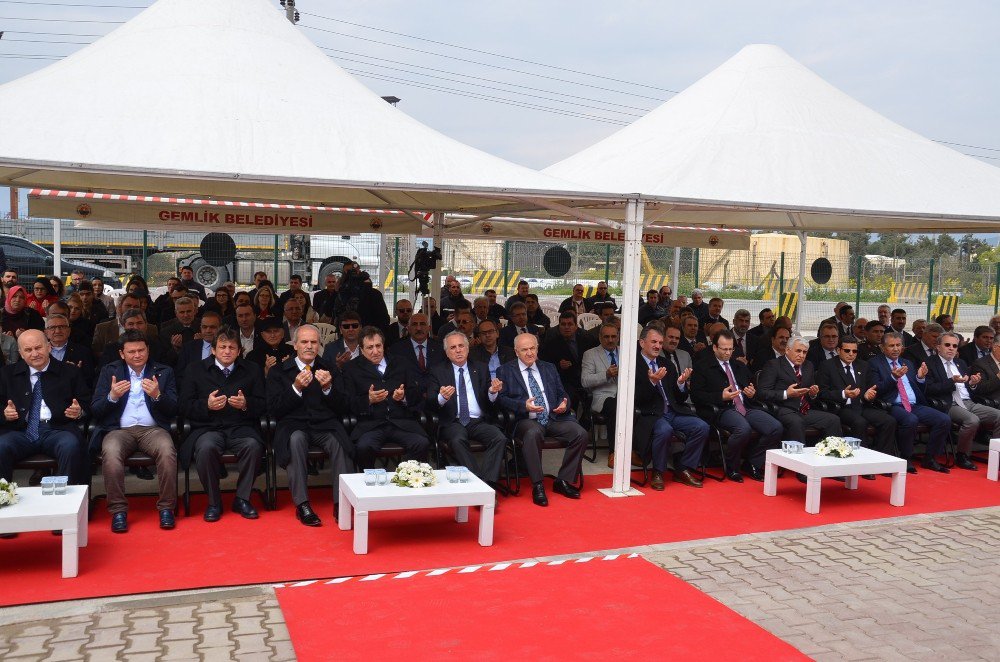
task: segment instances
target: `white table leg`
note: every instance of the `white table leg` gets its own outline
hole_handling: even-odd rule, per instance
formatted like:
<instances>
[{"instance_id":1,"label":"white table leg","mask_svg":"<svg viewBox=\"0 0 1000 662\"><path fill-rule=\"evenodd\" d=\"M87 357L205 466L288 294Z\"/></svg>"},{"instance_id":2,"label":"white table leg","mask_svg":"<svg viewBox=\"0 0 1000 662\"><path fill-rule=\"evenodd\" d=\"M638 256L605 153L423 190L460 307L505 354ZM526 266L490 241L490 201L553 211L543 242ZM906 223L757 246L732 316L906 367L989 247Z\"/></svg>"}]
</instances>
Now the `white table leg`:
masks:
<instances>
[{"instance_id":1,"label":"white table leg","mask_svg":"<svg viewBox=\"0 0 1000 662\"><path fill-rule=\"evenodd\" d=\"M355 510L354 515L354 538L353 551L357 554L367 554L368 548L368 511Z\"/></svg>"},{"instance_id":2,"label":"white table leg","mask_svg":"<svg viewBox=\"0 0 1000 662\"><path fill-rule=\"evenodd\" d=\"M808 476L807 479L805 511L811 514L818 514L820 510L821 478Z\"/></svg>"},{"instance_id":3,"label":"white table leg","mask_svg":"<svg viewBox=\"0 0 1000 662\"><path fill-rule=\"evenodd\" d=\"M88 543L89 505L89 498L84 498L81 508L78 514L78 521L77 525L78 533L78 547L86 547Z\"/></svg>"},{"instance_id":4,"label":"white table leg","mask_svg":"<svg viewBox=\"0 0 1000 662\"><path fill-rule=\"evenodd\" d=\"M78 574L78 529L75 527L62 529L62 578L68 578L76 577Z\"/></svg>"},{"instance_id":5,"label":"white table leg","mask_svg":"<svg viewBox=\"0 0 1000 662\"><path fill-rule=\"evenodd\" d=\"M845 485L846 489L851 490L858 490L858 483L859 479L858 475L853 475L851 476L845 476Z\"/></svg>"},{"instance_id":6,"label":"white table leg","mask_svg":"<svg viewBox=\"0 0 1000 662\"><path fill-rule=\"evenodd\" d=\"M456 511L455 518L456 522L463 523L468 522L468 506L460 506L456 507Z\"/></svg>"},{"instance_id":7,"label":"white table leg","mask_svg":"<svg viewBox=\"0 0 1000 662\"><path fill-rule=\"evenodd\" d=\"M777 467L771 461L765 461L765 470L763 494L766 496L775 496L777 491Z\"/></svg>"},{"instance_id":8,"label":"white table leg","mask_svg":"<svg viewBox=\"0 0 1000 662\"><path fill-rule=\"evenodd\" d=\"M892 477L890 499L890 504L896 506L903 506L905 502L905 494L906 472L904 468L904 470L893 474Z\"/></svg>"},{"instance_id":9,"label":"white table leg","mask_svg":"<svg viewBox=\"0 0 1000 662\"><path fill-rule=\"evenodd\" d=\"M341 530L351 530L352 514L352 505L346 497L342 489L339 496L338 515L338 525Z\"/></svg>"},{"instance_id":10,"label":"white table leg","mask_svg":"<svg viewBox=\"0 0 1000 662\"><path fill-rule=\"evenodd\" d=\"M987 476L988 480L997 481L1000 477L1000 451L991 450L988 455Z\"/></svg>"},{"instance_id":11,"label":"white table leg","mask_svg":"<svg viewBox=\"0 0 1000 662\"><path fill-rule=\"evenodd\" d=\"M482 546L491 546L493 542L494 503L491 503L481 508L479 530L479 544Z\"/></svg>"}]
</instances>

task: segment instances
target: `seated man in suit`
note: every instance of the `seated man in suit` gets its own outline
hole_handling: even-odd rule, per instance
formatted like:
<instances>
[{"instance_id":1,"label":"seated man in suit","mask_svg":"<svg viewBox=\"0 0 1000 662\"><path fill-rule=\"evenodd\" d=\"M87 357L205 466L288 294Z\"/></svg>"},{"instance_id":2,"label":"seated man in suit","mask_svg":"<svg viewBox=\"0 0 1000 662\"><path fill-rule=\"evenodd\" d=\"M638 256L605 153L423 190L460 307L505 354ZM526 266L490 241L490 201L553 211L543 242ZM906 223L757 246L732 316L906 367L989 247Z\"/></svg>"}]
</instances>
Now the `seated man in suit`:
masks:
<instances>
[{"instance_id":1,"label":"seated man in suit","mask_svg":"<svg viewBox=\"0 0 1000 662\"><path fill-rule=\"evenodd\" d=\"M592 311L595 314L600 318L600 324L584 332L596 343L600 345L600 325L606 322L614 321L620 330L620 320L616 317L613 305L609 302L597 302Z\"/></svg>"},{"instance_id":2,"label":"seated man in suit","mask_svg":"<svg viewBox=\"0 0 1000 662\"><path fill-rule=\"evenodd\" d=\"M491 378L486 364L468 361L469 349L467 336L460 331L455 331L444 337L445 351L448 361L437 364L430 371L427 395L427 409L439 413L439 438L444 441L459 464L468 467L470 471L492 487L498 482L506 439L502 431L490 421L502 383L499 379ZM477 462L469 446L469 440L480 442L484 447L482 463Z\"/></svg>"},{"instance_id":3,"label":"seated man in suit","mask_svg":"<svg viewBox=\"0 0 1000 662\"><path fill-rule=\"evenodd\" d=\"M579 425L569 407L569 398L562 385L555 366L538 360L538 339L533 333L523 333L514 338L514 349L518 359L502 365L496 373L503 385L499 398L501 406L516 416L513 432L514 440L521 444L527 472L532 483L532 500L537 505L545 507L549 504L544 487L541 457L543 439L550 436L567 444L562 463L553 485L554 491L572 499L580 498L579 490L571 484L580 473L583 454L589 441L588 433Z\"/></svg>"},{"instance_id":4,"label":"seated man in suit","mask_svg":"<svg viewBox=\"0 0 1000 662\"><path fill-rule=\"evenodd\" d=\"M683 349L679 349L679 345L681 337L681 332L678 327L671 325L665 325L661 323L650 323L660 331L663 336L662 355L668 362L676 374L680 374L693 366L693 357Z\"/></svg>"},{"instance_id":5,"label":"seated man in suit","mask_svg":"<svg viewBox=\"0 0 1000 662\"><path fill-rule=\"evenodd\" d=\"M306 324L299 327L293 340L295 356L275 365L266 377L267 413L277 421L274 437L274 458L278 465L287 468L289 491L296 508L296 517L303 525L313 527L321 526L321 520L312 508L308 498L307 481L307 452L316 447L326 452L331 458L331 475L335 512L339 498L339 474L353 472L354 466L351 460L353 450L341 421L341 416L347 413L347 397L335 384L337 372L336 368L318 357L320 331L314 326Z\"/></svg>"},{"instance_id":6,"label":"seated man in suit","mask_svg":"<svg viewBox=\"0 0 1000 662\"><path fill-rule=\"evenodd\" d=\"M74 365L51 359L49 343L42 331L31 329L22 332L16 340L21 360L14 364L4 365L0 371L0 403L4 403L3 421L0 425L0 476L11 482L15 463L36 454L44 454L56 459L58 474L68 476L71 484L87 484L86 452L78 428L78 421L87 415L82 403L89 405L90 393L79 369Z\"/></svg>"},{"instance_id":7,"label":"seated man in suit","mask_svg":"<svg viewBox=\"0 0 1000 662\"><path fill-rule=\"evenodd\" d=\"M176 361L176 355L171 348L164 348L160 343L158 334L150 332L150 326L144 313L138 309L131 309L124 312L122 316L122 332L136 330L145 335L150 352L150 360L169 365L169 361ZM105 346L104 350L97 363L97 370L112 362L120 360L120 349L119 336L114 341Z\"/></svg>"},{"instance_id":8,"label":"seated man in suit","mask_svg":"<svg viewBox=\"0 0 1000 662\"><path fill-rule=\"evenodd\" d=\"M674 481L693 487L701 488L703 483L690 472L699 465L709 431L707 423L696 416L694 410L687 403L687 382L692 373L691 367L677 374L667 360L661 356L663 334L657 325L648 325L641 333L636 361L635 386L635 405L643 417L656 417L651 433L652 460L653 470L650 485L653 490L661 491L665 488L663 474L667 469L675 429L685 437L684 450L679 464L674 465ZM635 435L640 435L638 421Z\"/></svg>"},{"instance_id":9,"label":"seated man in suit","mask_svg":"<svg viewBox=\"0 0 1000 662\"><path fill-rule=\"evenodd\" d=\"M907 316L906 309L898 308L892 310L890 314L890 326L885 329L886 332L894 331L899 333L903 336L904 349L914 342L914 337L910 333L906 331Z\"/></svg>"},{"instance_id":10,"label":"seated man in suit","mask_svg":"<svg viewBox=\"0 0 1000 662\"><path fill-rule=\"evenodd\" d=\"M681 328L682 336L679 345L680 349L686 351L693 357L699 352L707 347L707 339L701 330L700 320L693 314L682 315Z\"/></svg>"},{"instance_id":11,"label":"seated man in suit","mask_svg":"<svg viewBox=\"0 0 1000 662\"><path fill-rule=\"evenodd\" d=\"M213 339L213 356L189 365L181 388L180 407L192 429L180 449L181 465L188 468L193 460L200 480L209 499L203 519L208 522L218 521L222 514L221 494L219 483L223 468L221 457L227 450L238 455L238 478L232 510L247 519L258 519L258 513L250 502L250 495L264 451L264 442L258 430L261 411L265 411L266 401L262 371L257 365L240 357L239 331L224 326Z\"/></svg>"},{"instance_id":12,"label":"seated man in suit","mask_svg":"<svg viewBox=\"0 0 1000 662\"><path fill-rule=\"evenodd\" d=\"M241 357L245 358L253 351L263 344L256 327L256 316L251 303L246 302L235 304L234 314L236 325L234 330L238 331L241 350Z\"/></svg>"},{"instance_id":13,"label":"seated man in suit","mask_svg":"<svg viewBox=\"0 0 1000 662\"><path fill-rule=\"evenodd\" d=\"M222 319L218 312L208 311L203 314L199 324L199 337L184 344L178 358L175 372L178 379L183 380L185 370L188 365L199 362L208 358L212 355L212 349L215 337L222 325Z\"/></svg>"},{"instance_id":14,"label":"seated man in suit","mask_svg":"<svg viewBox=\"0 0 1000 662\"><path fill-rule=\"evenodd\" d=\"M938 339L944 331L940 324L935 323L931 323L926 325L922 334L910 345L906 347L901 356L908 360L915 366L919 366L928 361L930 357L936 354Z\"/></svg>"},{"instance_id":15,"label":"seated man in suit","mask_svg":"<svg viewBox=\"0 0 1000 662\"><path fill-rule=\"evenodd\" d=\"M408 326L409 320L413 312L413 304L407 299L401 299L396 302L394 309L396 320L390 323L388 327L384 330L386 338L387 347L390 347L398 341L408 337Z\"/></svg>"},{"instance_id":16,"label":"seated man in suit","mask_svg":"<svg viewBox=\"0 0 1000 662\"><path fill-rule=\"evenodd\" d=\"M348 362L360 355L360 334L362 326L360 316L355 311L346 311L338 318L338 326L340 333L340 338L336 341L328 344L323 353L322 358L328 365L335 365L341 372Z\"/></svg>"},{"instance_id":17,"label":"seated man in suit","mask_svg":"<svg viewBox=\"0 0 1000 662\"><path fill-rule=\"evenodd\" d=\"M428 375L431 367L445 360L443 345L440 340L429 337L431 329L429 320L426 314L418 313L411 316L408 327L409 335L408 339L399 341L384 354L394 358L396 362L401 362L415 379L414 385L419 391L421 395L421 403L428 384Z\"/></svg>"},{"instance_id":18,"label":"seated man in suit","mask_svg":"<svg viewBox=\"0 0 1000 662\"><path fill-rule=\"evenodd\" d=\"M863 440L865 446L886 454L893 455L897 453L895 441L896 429L896 420L878 406L869 406L877 397L877 387L869 381L868 363L857 358L860 344L855 336L845 336L838 339L838 358L822 362L817 371L817 381L820 387L819 399L839 405L839 416L843 427L850 435ZM870 424L875 430L875 439L869 439L867 429ZM875 479L870 474L864 478Z\"/></svg>"},{"instance_id":19,"label":"seated man in suit","mask_svg":"<svg viewBox=\"0 0 1000 662\"><path fill-rule=\"evenodd\" d=\"M721 315L724 305L724 299L717 297L713 297L708 304L708 313L700 320L703 328L711 324L721 323L727 330L730 326L729 321Z\"/></svg>"},{"instance_id":20,"label":"seated man in suit","mask_svg":"<svg viewBox=\"0 0 1000 662\"><path fill-rule=\"evenodd\" d=\"M778 407L777 416L785 429L785 439L806 442L805 427L812 427L821 431L820 440L829 436L839 436L843 433L840 419L834 414L814 408L813 404L819 393L819 387L815 380L815 369L806 359L808 345L801 336L796 335L789 340L785 356L768 362L762 369L756 389L764 401L774 403Z\"/></svg>"},{"instance_id":21,"label":"seated man in suit","mask_svg":"<svg viewBox=\"0 0 1000 662\"><path fill-rule=\"evenodd\" d=\"M646 302L639 306L637 314L637 320L640 325L644 326L651 321L662 318L662 312L658 308L658 294L656 290L649 290L646 294Z\"/></svg>"},{"instance_id":22,"label":"seated man in suit","mask_svg":"<svg viewBox=\"0 0 1000 662\"><path fill-rule=\"evenodd\" d=\"M402 445L404 460L425 460L430 444L427 435L415 417L414 411L422 405L426 389L420 387L414 369L402 354L396 353L386 356L384 352L384 339L381 329L369 326L361 331L362 355L348 364L343 375L344 389L351 413L359 419L350 435L356 451L358 468L373 468L378 453L387 442ZM427 316L414 314L410 321L410 342L421 336L426 341ZM401 341L395 346L410 351L407 341ZM418 326L422 332L415 333Z\"/></svg>"},{"instance_id":23,"label":"seated man in suit","mask_svg":"<svg viewBox=\"0 0 1000 662\"><path fill-rule=\"evenodd\" d=\"M46 327L45 334L49 341L52 358L75 365L81 372L88 388L92 387L95 375L92 352L90 348L80 344L70 342L70 323L66 316L49 312L45 322Z\"/></svg>"},{"instance_id":24,"label":"seated man in suit","mask_svg":"<svg viewBox=\"0 0 1000 662\"><path fill-rule=\"evenodd\" d=\"M578 328L576 312L568 310L559 314L558 327L547 335L541 347L539 359L556 366L565 390L570 395L571 407L575 406L578 392L582 389L581 378L581 360L584 353L593 346L590 337Z\"/></svg>"},{"instance_id":25,"label":"seated man in suit","mask_svg":"<svg viewBox=\"0 0 1000 662\"><path fill-rule=\"evenodd\" d=\"M500 336L499 340L500 344L512 348L515 346L514 341L516 336L527 333L537 336L541 333L541 329L535 325L528 323L527 312L526 306L522 303L514 303L509 309L510 323L500 331Z\"/></svg>"},{"instance_id":26,"label":"seated man in suit","mask_svg":"<svg viewBox=\"0 0 1000 662\"><path fill-rule=\"evenodd\" d=\"M782 424L762 409L756 401L757 391L752 383L749 368L744 364L732 359L735 349L735 334L731 331L720 331L712 337L713 360L706 360L693 372L691 381L692 399L701 412L707 414L713 406L720 411L714 419L717 426L729 433L726 448L727 478L742 484L744 475L756 481L762 481L766 450L780 447ZM751 443L754 431L759 435L757 443Z\"/></svg>"},{"instance_id":27,"label":"seated man in suit","mask_svg":"<svg viewBox=\"0 0 1000 662\"><path fill-rule=\"evenodd\" d=\"M295 349L285 341L285 334L284 327L280 319L276 317L270 317L263 320L258 320L255 325L261 341L256 343L256 348L247 356L247 360L261 368L265 379L272 368L295 355Z\"/></svg>"},{"instance_id":28,"label":"seated man in suit","mask_svg":"<svg viewBox=\"0 0 1000 662\"><path fill-rule=\"evenodd\" d=\"M836 324L823 324L820 329L819 337L809 342L809 349L807 353L807 359L817 371L821 364L825 361L833 359L838 357L838 343L841 335Z\"/></svg>"},{"instance_id":29,"label":"seated man in suit","mask_svg":"<svg viewBox=\"0 0 1000 662\"><path fill-rule=\"evenodd\" d=\"M183 346L187 343L200 338L200 333L197 322L198 312L198 299L193 296L184 296L175 300L174 304L175 318L166 323L159 330L160 344L166 348L170 348L176 353L180 353Z\"/></svg>"},{"instance_id":30,"label":"seated man in suit","mask_svg":"<svg viewBox=\"0 0 1000 662\"><path fill-rule=\"evenodd\" d=\"M762 341L767 338L775 320L775 314L771 308L763 308L758 314L759 324L751 328L748 332L749 335L755 337L758 341Z\"/></svg>"},{"instance_id":31,"label":"seated man in suit","mask_svg":"<svg viewBox=\"0 0 1000 662\"><path fill-rule=\"evenodd\" d=\"M168 429L178 412L178 398L173 371L170 367L150 360L148 340L139 330L128 330L121 338L120 360L109 363L102 368L93 396L92 405L95 427L92 433L91 448L93 452L100 451L109 512L112 516L111 531L124 534L128 529L127 515L128 503L124 493L125 483L124 461L133 453L140 450L155 459L159 498L157 504L161 529L173 529L175 525L174 512L177 500L177 460L175 443Z\"/></svg>"},{"instance_id":32,"label":"seated man in suit","mask_svg":"<svg viewBox=\"0 0 1000 662\"><path fill-rule=\"evenodd\" d=\"M939 397L948 403L947 413L952 421L959 425L955 466L968 470L977 470L970 456L973 442L981 427L989 433L990 438L1000 437L1000 410L971 401L972 393L977 393L981 378L979 372L970 372L969 367L964 360L958 357L959 337L956 333L945 332L938 338L937 355L930 358L927 364L929 371L924 392L930 397Z\"/></svg>"},{"instance_id":33,"label":"seated man in suit","mask_svg":"<svg viewBox=\"0 0 1000 662\"><path fill-rule=\"evenodd\" d=\"M1000 400L1000 334L996 334L994 338L990 354L975 361L970 367L970 371L979 374L981 378L976 391L977 395L995 400Z\"/></svg>"},{"instance_id":34,"label":"seated man in suit","mask_svg":"<svg viewBox=\"0 0 1000 662\"><path fill-rule=\"evenodd\" d=\"M484 292L484 295L488 302L488 308L487 317L499 324L501 319L506 319L507 315L505 307L497 303L497 293L495 289L489 289Z\"/></svg>"},{"instance_id":35,"label":"seated man in suit","mask_svg":"<svg viewBox=\"0 0 1000 662\"><path fill-rule=\"evenodd\" d=\"M995 335L994 330L989 326L983 325L975 328L973 336L973 342L967 343L959 349L958 356L970 366L978 359L989 355L991 350Z\"/></svg>"},{"instance_id":36,"label":"seated man in suit","mask_svg":"<svg viewBox=\"0 0 1000 662\"><path fill-rule=\"evenodd\" d=\"M614 453L619 363L619 330L616 324L606 322L600 325L600 345L587 350L581 360L581 386L590 392L592 398L591 407L593 411L601 414L605 421L611 453L609 455L609 466L614 467Z\"/></svg>"},{"instance_id":37,"label":"seated man in suit","mask_svg":"<svg viewBox=\"0 0 1000 662\"><path fill-rule=\"evenodd\" d=\"M781 326L773 326L769 332L762 337L761 346L757 351L755 355L750 362L750 366L753 373L758 373L764 368L766 364L777 358L783 358L787 350L788 343L791 336L791 332L789 328Z\"/></svg>"},{"instance_id":38,"label":"seated man in suit","mask_svg":"<svg viewBox=\"0 0 1000 662\"><path fill-rule=\"evenodd\" d=\"M305 312L303 302L293 295L286 300L282 308L282 319L286 335L286 341L290 341L298 327L304 323L303 316ZM284 294L289 294L290 290Z\"/></svg>"},{"instance_id":39,"label":"seated man in suit","mask_svg":"<svg viewBox=\"0 0 1000 662\"><path fill-rule=\"evenodd\" d=\"M470 360L485 363L488 367L491 378L495 378L497 369L503 364L515 359L513 349L499 344L499 323L491 319L487 319L479 323L476 334L477 343L470 349Z\"/></svg>"},{"instance_id":40,"label":"seated man in suit","mask_svg":"<svg viewBox=\"0 0 1000 662\"><path fill-rule=\"evenodd\" d=\"M141 298L135 294L125 294L119 300L116 311L116 316L98 324L94 328L92 342L93 357L98 360L101 366L100 360L109 344L112 348L110 352L114 360L118 360L118 338L124 331L124 322L127 311L132 310L141 310ZM153 337L159 335L155 326L148 324L146 332L147 338L152 342Z\"/></svg>"},{"instance_id":41,"label":"seated man in suit","mask_svg":"<svg viewBox=\"0 0 1000 662\"><path fill-rule=\"evenodd\" d=\"M900 456L908 461L908 473L917 473L910 461L913 451L913 444L917 425L922 423L931 428L922 467L947 474L948 470L937 462L936 458L943 452L951 430L951 420L947 415L928 405L924 391L928 368L925 362L916 367L909 359L902 358L903 342L901 334L893 331L883 335L882 358L871 361L868 366L869 376L867 383L876 386L878 398L891 406L890 413L897 422L896 440Z\"/></svg>"},{"instance_id":42,"label":"seated man in suit","mask_svg":"<svg viewBox=\"0 0 1000 662\"><path fill-rule=\"evenodd\" d=\"M749 360L756 351L756 346L757 338L750 334L751 315L749 311L745 309L738 309L733 317L732 328L735 343L731 359L740 362L745 366L749 365Z\"/></svg>"}]
</instances>

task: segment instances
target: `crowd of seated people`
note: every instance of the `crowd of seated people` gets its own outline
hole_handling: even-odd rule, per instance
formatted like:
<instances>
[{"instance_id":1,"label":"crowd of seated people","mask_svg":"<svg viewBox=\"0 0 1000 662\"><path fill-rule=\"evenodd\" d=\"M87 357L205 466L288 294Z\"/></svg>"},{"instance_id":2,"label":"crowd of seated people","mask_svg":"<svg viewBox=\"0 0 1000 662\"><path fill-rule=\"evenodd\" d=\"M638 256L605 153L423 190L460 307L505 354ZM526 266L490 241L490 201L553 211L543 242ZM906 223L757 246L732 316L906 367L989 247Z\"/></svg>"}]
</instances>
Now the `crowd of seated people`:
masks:
<instances>
[{"instance_id":1,"label":"crowd of seated people","mask_svg":"<svg viewBox=\"0 0 1000 662\"><path fill-rule=\"evenodd\" d=\"M309 499L308 474L318 471L309 453L321 451L334 486L341 474L373 467L389 448L398 459L427 460L437 447L499 490L510 440L530 481L532 502L547 507L549 496L541 459L544 446L562 448L563 459L549 489L564 497L579 500L583 458L598 416L614 449L622 320L604 281L589 298L581 284L547 315L526 281L501 305L494 290L467 299L458 280L449 276L438 299L396 300L391 317L383 296L354 262L310 295L296 274L282 295L262 271L254 275L254 288L239 291L229 282L209 296L184 267L155 301L144 279L132 277L115 303L77 272L63 293L49 279L37 279L28 294L10 271L3 276L0 401L6 405L0 427L0 476L11 479L18 462L38 453L54 458L55 470L77 483L89 483L91 467L100 467L114 533L129 530L125 476L130 455L144 453L156 469L159 527L174 529L178 471L195 470L208 497L203 519L217 522L226 510L219 481L228 473L222 457L237 465L236 492L227 508L246 519L259 518L251 493L266 457L285 470L297 519L308 527L323 523ZM713 433L720 438L725 479L763 481L764 454L785 439L813 443L827 436L854 435L871 448L906 459L908 472L917 472L914 447L920 433L927 439L920 467L947 474L940 460L953 436L956 468L976 470L971 454L977 437L1000 436L1000 412L991 398L1000 397L1000 316L975 329L969 342L954 332L951 317L915 321L908 332L905 310L880 306L877 320L858 319L851 305L840 301L811 342L795 331L791 320L765 308L756 317L743 308L724 317L725 301L693 290L689 302L666 286L649 292L639 306L632 425L632 464L650 469L649 487L664 491L667 480L702 489L706 451Z\"/></svg>"}]
</instances>

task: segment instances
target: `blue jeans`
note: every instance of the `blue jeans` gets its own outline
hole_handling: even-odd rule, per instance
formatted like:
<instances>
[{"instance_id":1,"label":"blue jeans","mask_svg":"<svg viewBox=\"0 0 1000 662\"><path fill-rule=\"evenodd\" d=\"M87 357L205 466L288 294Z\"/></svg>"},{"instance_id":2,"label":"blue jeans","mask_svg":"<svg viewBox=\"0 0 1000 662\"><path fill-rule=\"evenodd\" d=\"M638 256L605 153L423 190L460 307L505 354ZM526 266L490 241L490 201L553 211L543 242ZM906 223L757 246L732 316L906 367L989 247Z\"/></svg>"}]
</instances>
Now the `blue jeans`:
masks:
<instances>
[{"instance_id":1,"label":"blue jeans","mask_svg":"<svg viewBox=\"0 0 1000 662\"><path fill-rule=\"evenodd\" d=\"M676 471L695 468L699 465L710 428L706 422L695 416L680 414L669 411L656 421L653 428L652 441L652 461L654 470L662 472L666 470L668 462L671 441L676 431L685 436L685 444L680 466L675 467Z\"/></svg>"}]
</instances>

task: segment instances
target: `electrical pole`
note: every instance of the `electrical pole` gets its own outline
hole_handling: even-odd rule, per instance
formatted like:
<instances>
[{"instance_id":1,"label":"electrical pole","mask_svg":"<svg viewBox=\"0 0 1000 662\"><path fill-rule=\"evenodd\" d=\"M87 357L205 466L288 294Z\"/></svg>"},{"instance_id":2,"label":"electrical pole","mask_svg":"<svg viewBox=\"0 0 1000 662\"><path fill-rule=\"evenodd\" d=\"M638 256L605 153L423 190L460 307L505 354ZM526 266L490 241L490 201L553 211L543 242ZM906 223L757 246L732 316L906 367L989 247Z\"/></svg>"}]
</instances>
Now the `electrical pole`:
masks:
<instances>
[{"instance_id":1,"label":"electrical pole","mask_svg":"<svg viewBox=\"0 0 1000 662\"><path fill-rule=\"evenodd\" d=\"M307 283L312 283L314 275L311 271L311 253L307 235L291 234L289 238L289 245L292 271L288 274L297 273L303 276ZM295 7L295 0L280 0L281 5L285 10L287 20L295 26L301 17ZM300 260L310 274L305 275L296 270L295 262ZM277 279L277 271L274 278Z\"/></svg>"}]
</instances>

